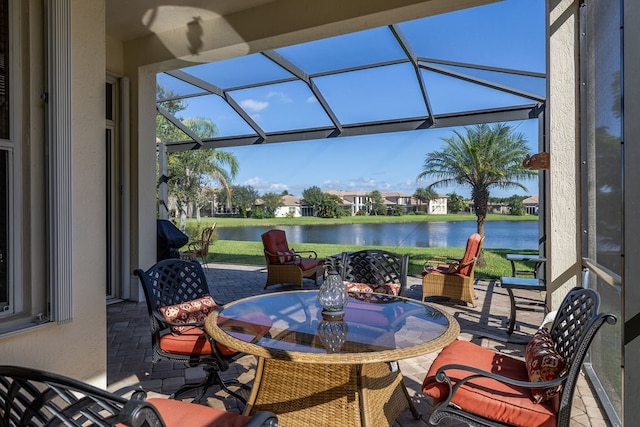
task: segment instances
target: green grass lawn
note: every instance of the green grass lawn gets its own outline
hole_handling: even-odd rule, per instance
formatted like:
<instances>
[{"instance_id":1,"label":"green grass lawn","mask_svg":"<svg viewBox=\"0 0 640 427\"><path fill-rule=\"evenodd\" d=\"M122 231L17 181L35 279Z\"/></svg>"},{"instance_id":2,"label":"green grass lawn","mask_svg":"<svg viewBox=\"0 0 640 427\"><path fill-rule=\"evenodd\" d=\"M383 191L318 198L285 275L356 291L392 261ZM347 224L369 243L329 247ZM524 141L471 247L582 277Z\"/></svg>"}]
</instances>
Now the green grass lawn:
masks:
<instances>
[{"instance_id":1,"label":"green grass lawn","mask_svg":"<svg viewBox=\"0 0 640 427\"><path fill-rule=\"evenodd\" d=\"M222 227L253 226L303 225L332 224L379 223L434 221L476 221L476 216L471 214L450 214L448 215L414 215L392 216L353 216L334 219L325 219L314 217L257 219L216 217L212 218L202 218L199 226L194 218L187 221L188 235L198 235L198 230L215 223ZM254 242L218 240L211 247L208 261L234 264L265 265L262 242ZM465 252L463 248L377 247L385 250L409 255L409 275L418 275L422 270L424 263L435 256L461 258ZM485 266L476 266L475 277L483 279L498 279L502 276L511 276L511 266L504 256L512 252L536 254L536 251L506 249L484 249ZM303 243L291 245L296 250L315 250L320 258L346 251L354 251L366 249L360 246L329 244L308 244ZM538 216L528 215L522 216L500 215L487 215L487 221L509 221L538 220ZM520 264L519 268L524 268L525 264Z\"/></svg>"},{"instance_id":2,"label":"green grass lawn","mask_svg":"<svg viewBox=\"0 0 640 427\"><path fill-rule=\"evenodd\" d=\"M265 265L262 243L224 240L219 240L212 244L208 261L234 264ZM409 255L409 275L419 275L426 260L430 259L434 256L443 256L461 258L464 252L464 248L428 248L406 247L397 248L385 247L378 248ZM486 265L476 267L475 272L476 278L487 279L496 279L502 276L511 276L511 265L505 258L506 254L515 251L507 249L485 249L484 254ZM296 250L315 250L319 257L325 257L347 251L355 251L365 249L359 246L326 244L296 244L291 246ZM535 254L535 251L519 251L517 252Z\"/></svg>"}]
</instances>

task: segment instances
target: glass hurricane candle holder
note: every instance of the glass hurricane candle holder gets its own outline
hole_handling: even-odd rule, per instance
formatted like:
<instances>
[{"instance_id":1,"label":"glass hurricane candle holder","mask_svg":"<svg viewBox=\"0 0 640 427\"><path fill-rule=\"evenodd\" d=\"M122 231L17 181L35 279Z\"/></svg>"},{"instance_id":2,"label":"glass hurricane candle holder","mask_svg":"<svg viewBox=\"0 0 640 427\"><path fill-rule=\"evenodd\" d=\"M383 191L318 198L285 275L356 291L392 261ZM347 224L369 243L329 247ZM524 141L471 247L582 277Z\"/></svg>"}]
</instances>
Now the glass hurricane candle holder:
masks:
<instances>
[{"instance_id":1,"label":"glass hurricane candle holder","mask_svg":"<svg viewBox=\"0 0 640 427\"><path fill-rule=\"evenodd\" d=\"M340 275L335 271L329 271L326 278L318 291L318 302L323 308L322 312L324 317L339 317L344 315L344 307L348 300L348 293Z\"/></svg>"}]
</instances>

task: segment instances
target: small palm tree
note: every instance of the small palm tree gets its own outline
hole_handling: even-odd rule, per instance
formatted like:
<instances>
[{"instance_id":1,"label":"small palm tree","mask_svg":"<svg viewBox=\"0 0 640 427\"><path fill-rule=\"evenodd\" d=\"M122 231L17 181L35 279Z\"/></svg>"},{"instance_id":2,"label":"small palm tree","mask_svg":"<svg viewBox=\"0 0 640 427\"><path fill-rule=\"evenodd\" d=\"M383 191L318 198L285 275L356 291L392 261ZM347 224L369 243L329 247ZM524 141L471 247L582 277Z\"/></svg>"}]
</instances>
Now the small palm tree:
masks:
<instances>
[{"instance_id":1,"label":"small palm tree","mask_svg":"<svg viewBox=\"0 0 640 427\"><path fill-rule=\"evenodd\" d=\"M447 144L443 150L427 153L418 180L430 176L437 180L426 188L442 187L452 185L469 185L477 219L477 232L484 237L484 222L487 214L489 198L491 188L502 189L519 188L527 192L526 187L518 181L528 178L537 173L523 168L522 161L529 152L526 139L523 133L515 133L511 127L502 123L492 125L482 124L464 128L464 132L455 131L453 136L441 139ZM479 264L485 263L480 253Z\"/></svg>"}]
</instances>

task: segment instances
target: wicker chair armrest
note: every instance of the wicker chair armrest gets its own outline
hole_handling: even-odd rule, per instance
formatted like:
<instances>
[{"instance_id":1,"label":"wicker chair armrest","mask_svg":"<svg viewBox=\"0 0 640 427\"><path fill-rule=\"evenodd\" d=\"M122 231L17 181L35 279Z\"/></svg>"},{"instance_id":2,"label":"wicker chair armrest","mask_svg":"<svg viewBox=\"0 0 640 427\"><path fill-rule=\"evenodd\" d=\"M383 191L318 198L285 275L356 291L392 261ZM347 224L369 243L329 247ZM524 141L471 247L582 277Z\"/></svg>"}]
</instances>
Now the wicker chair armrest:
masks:
<instances>
[{"instance_id":1,"label":"wicker chair armrest","mask_svg":"<svg viewBox=\"0 0 640 427\"><path fill-rule=\"evenodd\" d=\"M271 265L299 265L303 257L299 254L304 254L309 253L308 259L317 259L317 253L314 251L295 251L292 247L291 251L295 253L293 261L289 261L284 263L280 263L270 264ZM279 257L280 255L268 251L268 250L264 249L264 252L267 257Z\"/></svg>"},{"instance_id":2,"label":"wicker chair armrest","mask_svg":"<svg viewBox=\"0 0 640 427\"><path fill-rule=\"evenodd\" d=\"M132 427L163 427L164 425L162 418L155 408L150 404L141 400L130 400L125 403L123 408L118 417L119 423Z\"/></svg>"},{"instance_id":3,"label":"wicker chair armrest","mask_svg":"<svg viewBox=\"0 0 640 427\"><path fill-rule=\"evenodd\" d=\"M317 255L316 251L310 250L308 250L298 251L292 248L292 251L295 251L297 255L302 254L310 254L305 258L316 259L317 259Z\"/></svg>"},{"instance_id":4,"label":"wicker chair armrest","mask_svg":"<svg viewBox=\"0 0 640 427\"><path fill-rule=\"evenodd\" d=\"M278 427L278 419L276 415L270 412L264 411L260 411L253 415L244 427Z\"/></svg>"},{"instance_id":5,"label":"wicker chair armrest","mask_svg":"<svg viewBox=\"0 0 640 427\"><path fill-rule=\"evenodd\" d=\"M425 261L425 264L430 263L444 264L452 262L460 262L462 258L457 258L442 256L432 256L432 258Z\"/></svg>"},{"instance_id":6,"label":"wicker chair armrest","mask_svg":"<svg viewBox=\"0 0 640 427\"><path fill-rule=\"evenodd\" d=\"M198 240L189 243L187 247L189 251L198 251L202 249L206 248L210 241Z\"/></svg>"}]
</instances>

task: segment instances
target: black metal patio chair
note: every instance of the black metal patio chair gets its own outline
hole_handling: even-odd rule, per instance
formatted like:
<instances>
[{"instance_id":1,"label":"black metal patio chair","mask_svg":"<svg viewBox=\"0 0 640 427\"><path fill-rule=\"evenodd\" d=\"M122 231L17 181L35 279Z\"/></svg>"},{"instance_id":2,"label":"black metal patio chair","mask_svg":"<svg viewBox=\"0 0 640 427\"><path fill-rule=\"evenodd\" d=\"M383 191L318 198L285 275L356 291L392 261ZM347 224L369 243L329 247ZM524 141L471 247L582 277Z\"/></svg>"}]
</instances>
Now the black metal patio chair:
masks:
<instances>
[{"instance_id":1,"label":"black metal patio chair","mask_svg":"<svg viewBox=\"0 0 640 427\"><path fill-rule=\"evenodd\" d=\"M431 366L424 380L422 388L424 394L433 398L435 407L428 421L432 424L438 424L443 418L451 418L477 426L569 426L574 392L586 353L595 335L604 323L616 324L616 317L608 313L599 313L599 295L591 289L574 288L566 295L549 330L542 328L532 337L527 346L524 361L463 340L454 341L440 352Z\"/></svg>"},{"instance_id":2,"label":"black metal patio chair","mask_svg":"<svg viewBox=\"0 0 640 427\"><path fill-rule=\"evenodd\" d=\"M220 373L228 369L230 363L244 354L235 351L212 340L203 329L204 321L207 314L218 306L210 295L205 273L198 261L191 261L171 258L160 261L146 271L137 268L133 273L139 277L144 291L151 324L153 355L153 364L163 360L183 363L187 366L203 365L206 375L200 383L184 385L170 396L175 398L190 390L200 389L194 401L200 401L210 386L217 385L231 395L246 403L244 398L227 387L231 384L249 388L235 380L223 380ZM239 327L246 328L257 337L269 330L269 325L264 328L256 325L269 323L269 319L260 318L260 314L256 313L254 318Z\"/></svg>"},{"instance_id":3,"label":"black metal patio chair","mask_svg":"<svg viewBox=\"0 0 640 427\"><path fill-rule=\"evenodd\" d=\"M159 414L151 404L142 400L129 399L65 376L25 367L11 366L0 366L0 427L66 426L87 426L110 427L116 424L135 427L160 427L164 425Z\"/></svg>"}]
</instances>

